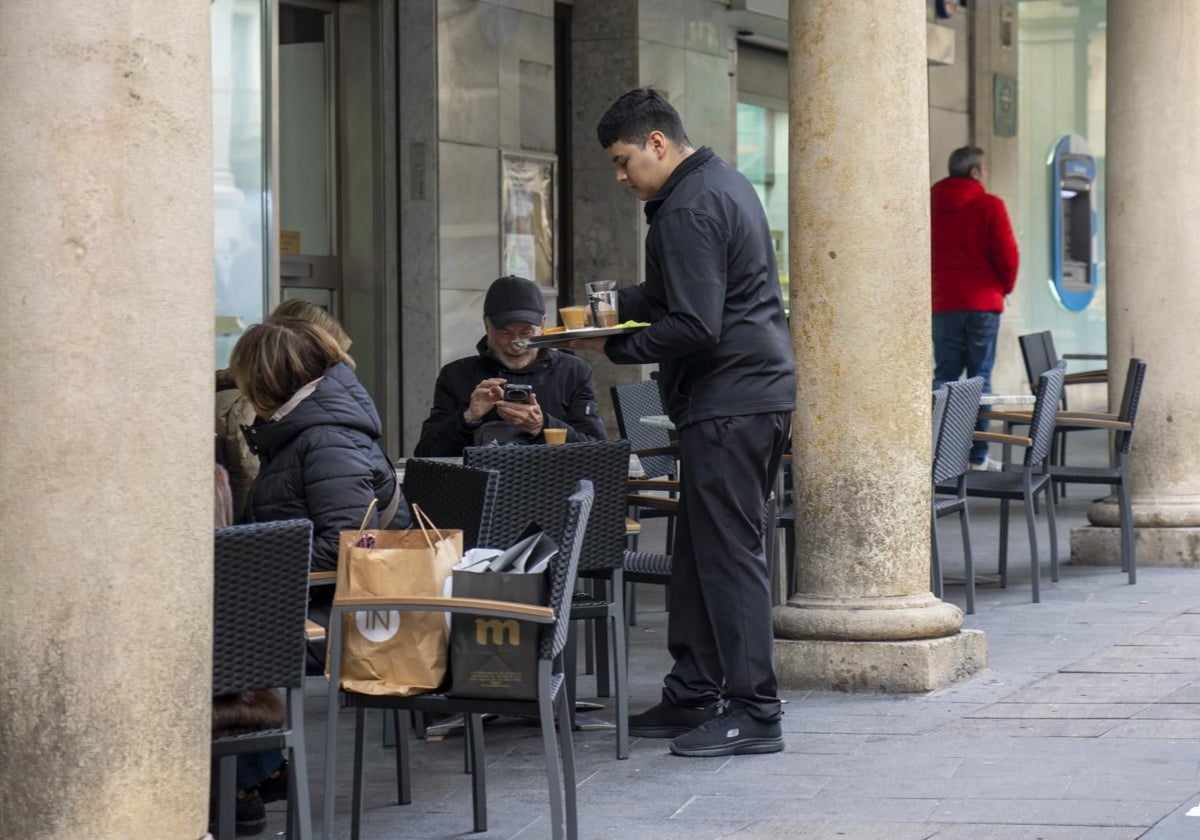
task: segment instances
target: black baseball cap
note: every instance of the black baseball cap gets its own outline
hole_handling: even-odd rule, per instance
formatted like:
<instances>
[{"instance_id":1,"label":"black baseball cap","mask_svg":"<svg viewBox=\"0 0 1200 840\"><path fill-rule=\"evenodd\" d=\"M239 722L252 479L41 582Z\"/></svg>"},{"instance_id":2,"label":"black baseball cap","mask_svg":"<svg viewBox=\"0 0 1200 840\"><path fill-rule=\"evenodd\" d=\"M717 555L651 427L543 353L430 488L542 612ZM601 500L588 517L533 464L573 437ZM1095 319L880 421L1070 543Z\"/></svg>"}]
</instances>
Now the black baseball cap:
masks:
<instances>
[{"instance_id":1,"label":"black baseball cap","mask_svg":"<svg viewBox=\"0 0 1200 840\"><path fill-rule=\"evenodd\" d=\"M498 278L492 283L487 292L484 304L484 316L488 318L494 328L501 329L515 322L521 322L540 325L545 317L545 309L541 292L535 283L523 277L511 275Z\"/></svg>"}]
</instances>

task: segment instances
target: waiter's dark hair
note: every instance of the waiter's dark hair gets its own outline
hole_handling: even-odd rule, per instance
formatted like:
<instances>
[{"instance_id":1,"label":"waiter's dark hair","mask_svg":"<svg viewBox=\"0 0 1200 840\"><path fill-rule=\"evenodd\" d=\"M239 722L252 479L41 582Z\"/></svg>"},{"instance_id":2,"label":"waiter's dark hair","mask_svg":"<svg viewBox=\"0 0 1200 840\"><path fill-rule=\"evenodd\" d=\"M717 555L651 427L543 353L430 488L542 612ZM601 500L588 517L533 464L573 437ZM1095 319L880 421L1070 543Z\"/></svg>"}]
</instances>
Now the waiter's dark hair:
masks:
<instances>
[{"instance_id":1,"label":"waiter's dark hair","mask_svg":"<svg viewBox=\"0 0 1200 840\"><path fill-rule=\"evenodd\" d=\"M676 145L690 147L691 143L686 134L679 113L658 90L647 87L632 90L624 94L611 105L598 124L597 135L601 146L606 149L617 142L626 142L644 149L649 133L658 130Z\"/></svg>"}]
</instances>

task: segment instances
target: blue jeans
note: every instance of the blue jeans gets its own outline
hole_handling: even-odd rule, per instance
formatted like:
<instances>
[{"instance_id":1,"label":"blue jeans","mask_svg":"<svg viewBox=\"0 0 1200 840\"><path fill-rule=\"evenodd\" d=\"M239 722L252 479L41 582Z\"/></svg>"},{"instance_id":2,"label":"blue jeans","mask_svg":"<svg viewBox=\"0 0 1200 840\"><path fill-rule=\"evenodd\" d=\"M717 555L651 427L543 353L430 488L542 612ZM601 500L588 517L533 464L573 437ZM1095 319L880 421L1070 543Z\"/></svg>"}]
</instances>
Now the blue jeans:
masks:
<instances>
[{"instance_id":1,"label":"blue jeans","mask_svg":"<svg viewBox=\"0 0 1200 840\"><path fill-rule=\"evenodd\" d=\"M965 371L966 378L981 376L984 380L984 393L991 393L990 379L995 357L995 351L1000 321L1000 313L967 310L932 314L932 326L935 368L933 385L935 389L946 382L958 380ZM970 461L981 464L987 455L987 442L977 441L971 446ZM980 421L975 428L980 431L987 431L987 421Z\"/></svg>"}]
</instances>

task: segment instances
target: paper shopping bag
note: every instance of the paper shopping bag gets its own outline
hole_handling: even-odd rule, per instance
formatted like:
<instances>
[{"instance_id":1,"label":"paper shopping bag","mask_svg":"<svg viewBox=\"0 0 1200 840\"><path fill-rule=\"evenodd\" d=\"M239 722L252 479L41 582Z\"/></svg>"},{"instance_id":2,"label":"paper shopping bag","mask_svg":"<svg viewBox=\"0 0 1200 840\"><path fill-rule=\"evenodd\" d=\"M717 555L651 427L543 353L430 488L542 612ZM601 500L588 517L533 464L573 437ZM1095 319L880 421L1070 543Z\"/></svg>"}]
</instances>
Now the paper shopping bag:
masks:
<instances>
[{"instance_id":1,"label":"paper shopping bag","mask_svg":"<svg viewBox=\"0 0 1200 840\"><path fill-rule=\"evenodd\" d=\"M342 616L340 684L343 689L367 694L408 696L438 689L446 676L449 632L444 612L366 610ZM420 530L377 530L344 532L340 534L337 593L341 597L441 596L452 569L462 558L462 531L436 529L416 504L411 507Z\"/></svg>"},{"instance_id":2,"label":"paper shopping bag","mask_svg":"<svg viewBox=\"0 0 1200 840\"><path fill-rule=\"evenodd\" d=\"M455 613L451 623L451 695L461 697L512 699L536 699L540 625L511 619L491 618ZM463 563L453 571L452 585L454 597L480 598L543 606L547 604L546 567L558 550L556 544L538 530L526 536L493 559L468 568Z\"/></svg>"}]
</instances>

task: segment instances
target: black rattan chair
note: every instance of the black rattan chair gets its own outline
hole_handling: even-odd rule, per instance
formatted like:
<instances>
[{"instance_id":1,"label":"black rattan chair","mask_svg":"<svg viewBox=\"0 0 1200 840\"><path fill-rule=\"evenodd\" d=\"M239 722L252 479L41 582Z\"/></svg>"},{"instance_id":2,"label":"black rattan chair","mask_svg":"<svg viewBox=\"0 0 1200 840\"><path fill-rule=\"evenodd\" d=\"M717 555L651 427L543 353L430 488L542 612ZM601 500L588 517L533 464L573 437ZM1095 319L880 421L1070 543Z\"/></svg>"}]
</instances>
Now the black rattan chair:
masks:
<instances>
[{"instance_id":1,"label":"black rattan chair","mask_svg":"<svg viewBox=\"0 0 1200 840\"><path fill-rule=\"evenodd\" d=\"M213 697L220 697L250 691L281 688L286 691L287 720L282 728L255 731L212 739L212 756L218 767L217 838L232 840L235 835L235 776L237 755L286 748L290 759L287 822L288 837L312 838L304 737L303 682L305 671L305 632L312 525L309 520L287 520L219 528L215 530L213 614Z\"/></svg>"},{"instance_id":2,"label":"black rattan chair","mask_svg":"<svg viewBox=\"0 0 1200 840\"><path fill-rule=\"evenodd\" d=\"M355 708L356 720L351 838L359 838L363 798L364 713L367 708L392 709L398 726L397 781L400 805L410 802L408 716L400 712L459 713L466 715L473 781L474 831L487 831L485 768L481 715L493 714L536 717L540 722L551 807L552 835L555 839L578 837L573 745L562 655L569 632L569 604L593 499L593 488L588 480L577 481L570 496L560 496L556 519L559 529L545 531L559 534L559 550L548 571L549 604L545 607L486 600L458 598L406 599L401 603L377 599L335 598L331 618L331 651L324 796L323 829L325 837L333 837L338 699ZM477 699L433 693L402 697L339 691L341 615L368 607L374 610L433 610L541 624L536 700ZM557 744L555 734L555 713L558 717Z\"/></svg>"},{"instance_id":3,"label":"black rattan chair","mask_svg":"<svg viewBox=\"0 0 1200 840\"><path fill-rule=\"evenodd\" d=\"M406 501L419 505L437 527L463 530L463 550L479 546L490 546L490 531L499 481L498 473L447 462L416 458L410 458L405 464L403 485Z\"/></svg>"},{"instance_id":4,"label":"black rattan chair","mask_svg":"<svg viewBox=\"0 0 1200 840\"><path fill-rule=\"evenodd\" d=\"M628 757L628 694L624 596L625 520L626 489L628 482L629 441L614 440L545 446L503 446L469 447L464 451L464 462L473 467L498 471L503 490L498 494L490 538L495 547L507 546L518 538L530 522L536 522L549 532L555 533L562 516L560 500L578 479L588 479L594 486L595 500L580 555L578 577L592 579L592 592L575 592L570 615L571 619L601 621L610 630L617 738L617 758ZM575 697L575 646L572 642L566 653L572 709ZM607 649L597 655L607 659Z\"/></svg>"},{"instance_id":5,"label":"black rattan chair","mask_svg":"<svg viewBox=\"0 0 1200 840\"><path fill-rule=\"evenodd\" d=\"M1001 472L969 471L965 477L967 496L999 499L1001 503L1001 519L999 561L1001 586L1007 586L1007 557L1009 508L1012 500L1023 502L1030 543L1033 603L1040 602L1040 574L1035 522L1034 499L1038 493L1044 493L1049 531L1051 563L1051 580L1057 582L1059 576L1057 539L1054 504L1047 467L1054 434L1055 417L1062 390L1064 362L1040 375L1036 392L1036 399L1031 417L1028 437L988 432L976 432L974 437L1005 444L1006 448L1015 445L1026 448L1021 464L1005 464ZM936 488L939 493L956 493L956 485L941 484ZM983 412L980 416L989 416L991 412Z\"/></svg>"},{"instance_id":6,"label":"black rattan chair","mask_svg":"<svg viewBox=\"0 0 1200 840\"><path fill-rule=\"evenodd\" d=\"M1121 544L1121 567L1128 575L1128 583L1136 583L1135 535L1128 479L1128 462L1135 423L1146 371L1146 364L1143 360L1135 358L1130 360L1126 376L1120 410L1116 413L1059 412L1057 426L1075 430L1108 430L1112 432L1112 454L1109 468L1094 468L1066 465L1052 465L1050 469L1051 480L1056 484L1078 483L1110 485L1115 489L1118 503Z\"/></svg>"},{"instance_id":7,"label":"black rattan chair","mask_svg":"<svg viewBox=\"0 0 1200 840\"><path fill-rule=\"evenodd\" d=\"M937 530L937 519L955 513L959 515L963 545L967 614L975 613L975 584L967 505L966 476L969 469L969 457L983 386L983 377L974 377L966 380L951 382L934 392L934 416L940 418L935 437L932 471L934 493L933 497L931 527L931 588L936 597L943 598L943 582ZM942 493L938 486L954 488L952 493Z\"/></svg>"}]
</instances>

